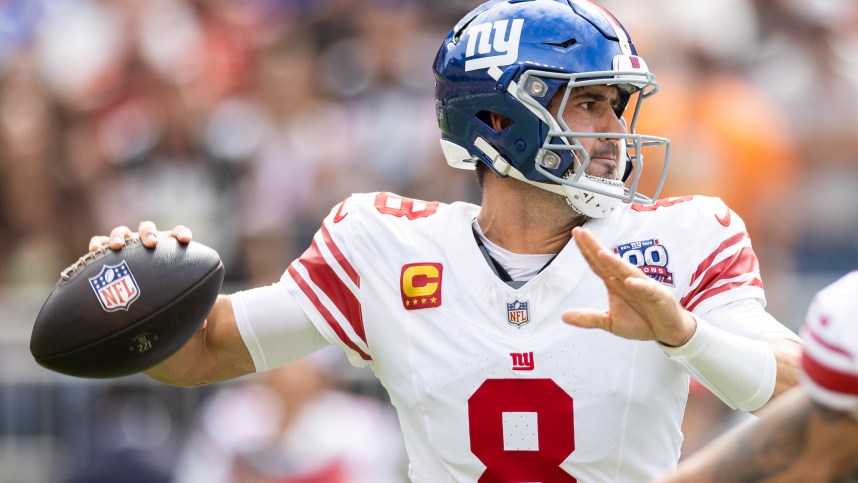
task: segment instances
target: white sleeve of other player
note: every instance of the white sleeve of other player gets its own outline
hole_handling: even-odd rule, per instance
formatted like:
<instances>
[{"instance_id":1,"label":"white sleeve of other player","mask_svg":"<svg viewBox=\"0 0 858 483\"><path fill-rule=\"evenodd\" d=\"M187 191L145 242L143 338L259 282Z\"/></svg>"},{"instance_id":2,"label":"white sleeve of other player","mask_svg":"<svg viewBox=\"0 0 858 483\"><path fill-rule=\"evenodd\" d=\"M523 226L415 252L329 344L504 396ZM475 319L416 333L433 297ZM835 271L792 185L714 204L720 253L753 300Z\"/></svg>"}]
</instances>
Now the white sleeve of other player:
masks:
<instances>
[{"instance_id":1,"label":"white sleeve of other player","mask_svg":"<svg viewBox=\"0 0 858 483\"><path fill-rule=\"evenodd\" d=\"M854 418L858 419L858 297L858 270L847 275L820 291L814 298L810 307L801 333L805 342L805 350L802 362L803 373L801 384L811 398L821 404L833 409L850 413Z\"/></svg>"},{"instance_id":2,"label":"white sleeve of other player","mask_svg":"<svg viewBox=\"0 0 858 483\"><path fill-rule=\"evenodd\" d=\"M240 334L251 355L257 372L262 372L282 366L309 354L329 344L311 322L296 299L284 286L282 281L268 286L257 288L232 294L230 298Z\"/></svg>"}]
</instances>

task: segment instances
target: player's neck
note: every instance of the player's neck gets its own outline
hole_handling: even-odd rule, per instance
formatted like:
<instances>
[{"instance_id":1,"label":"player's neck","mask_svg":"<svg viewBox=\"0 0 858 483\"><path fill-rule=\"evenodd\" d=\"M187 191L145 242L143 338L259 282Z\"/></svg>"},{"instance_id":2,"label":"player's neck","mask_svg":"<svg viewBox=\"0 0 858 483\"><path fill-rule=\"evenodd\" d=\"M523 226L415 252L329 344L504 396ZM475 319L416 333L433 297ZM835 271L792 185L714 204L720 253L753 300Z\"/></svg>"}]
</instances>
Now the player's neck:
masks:
<instances>
[{"instance_id":1,"label":"player's neck","mask_svg":"<svg viewBox=\"0 0 858 483\"><path fill-rule=\"evenodd\" d=\"M533 187L511 178L502 179L486 177L484 188L482 206L477 221L484 235L495 244L511 252L521 254L535 254L558 253L570 241L572 228L583 224L586 218L575 213L567 204L562 196Z\"/></svg>"}]
</instances>

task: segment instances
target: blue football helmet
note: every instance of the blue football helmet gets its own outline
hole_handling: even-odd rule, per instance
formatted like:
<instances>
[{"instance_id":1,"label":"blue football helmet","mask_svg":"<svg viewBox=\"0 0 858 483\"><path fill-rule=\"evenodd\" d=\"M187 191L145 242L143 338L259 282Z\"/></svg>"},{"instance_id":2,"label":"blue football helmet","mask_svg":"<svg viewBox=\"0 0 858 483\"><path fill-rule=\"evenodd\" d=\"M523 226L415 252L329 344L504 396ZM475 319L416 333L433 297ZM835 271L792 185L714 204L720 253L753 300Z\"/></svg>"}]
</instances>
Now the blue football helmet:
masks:
<instances>
[{"instance_id":1,"label":"blue football helmet","mask_svg":"<svg viewBox=\"0 0 858 483\"><path fill-rule=\"evenodd\" d=\"M474 169L479 161L485 163L501 177L511 176L522 181L565 196L570 206L579 213L592 217L603 217L623 201L652 204L664 184L670 150L670 140L661 137L636 134L635 129L643 100L655 94L659 87L642 58L638 56L626 30L608 11L586 0L490 0L466 15L450 32L440 48L433 66L436 79L436 109L442 136L442 149L449 164L456 168ZM573 132L561 116L573 88L596 84L617 86L621 101L615 112L619 119L635 93L634 108L626 134ZM602 138L623 140L626 164L620 168L619 179L600 178L586 173L591 159L580 142L581 138ZM655 192L650 198L636 191L643 167L642 147L661 146L663 155L662 172ZM492 112L508 119L512 123L497 131L488 119ZM549 112L548 105L556 95L563 96L558 116Z\"/></svg>"}]
</instances>

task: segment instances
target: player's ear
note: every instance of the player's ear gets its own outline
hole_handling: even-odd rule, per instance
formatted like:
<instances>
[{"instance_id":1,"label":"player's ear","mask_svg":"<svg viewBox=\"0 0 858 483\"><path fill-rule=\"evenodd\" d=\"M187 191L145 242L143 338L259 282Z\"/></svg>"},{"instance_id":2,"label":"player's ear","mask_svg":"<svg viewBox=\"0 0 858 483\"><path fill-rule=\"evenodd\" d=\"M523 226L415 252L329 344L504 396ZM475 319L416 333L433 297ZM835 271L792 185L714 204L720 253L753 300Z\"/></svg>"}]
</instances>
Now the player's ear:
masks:
<instances>
[{"instance_id":1,"label":"player's ear","mask_svg":"<svg viewBox=\"0 0 858 483\"><path fill-rule=\"evenodd\" d=\"M489 117L489 122L491 127L494 131L499 132L503 130L513 124L512 120L506 117L494 112L490 112Z\"/></svg>"}]
</instances>

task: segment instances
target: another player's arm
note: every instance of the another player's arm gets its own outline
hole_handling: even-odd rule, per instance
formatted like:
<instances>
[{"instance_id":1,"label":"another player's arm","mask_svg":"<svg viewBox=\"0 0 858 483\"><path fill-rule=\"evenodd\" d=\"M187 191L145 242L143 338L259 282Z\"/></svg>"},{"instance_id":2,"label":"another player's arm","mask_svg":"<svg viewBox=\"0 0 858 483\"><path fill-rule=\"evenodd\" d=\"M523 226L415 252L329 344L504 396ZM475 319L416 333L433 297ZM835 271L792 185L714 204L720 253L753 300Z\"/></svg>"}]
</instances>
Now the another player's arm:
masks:
<instances>
[{"instance_id":1,"label":"another player's arm","mask_svg":"<svg viewBox=\"0 0 858 483\"><path fill-rule=\"evenodd\" d=\"M255 368L252 358L245 345L238 329L230 299L225 296L219 296L205 322L192 338L175 354L163 362L144 373L160 382L180 386L192 386L225 380L254 372ZM170 231L158 231L153 223L147 221L140 224L138 231L143 244L150 248L156 246L158 236L173 236L183 243L191 242L192 232L184 226L178 226ZM96 250L106 245L115 250L122 249L125 240L133 235L128 227L122 226L112 230L109 236L98 236L91 238L89 246L90 250Z\"/></svg>"},{"instance_id":2,"label":"another player's arm","mask_svg":"<svg viewBox=\"0 0 858 483\"><path fill-rule=\"evenodd\" d=\"M832 410L811 400L803 389L797 388L783 395L761 412L759 418L724 435L680 464L676 472L657 481L664 483L694 482L707 483L746 481L763 482L786 481L854 481L858 476L858 422L845 413Z\"/></svg>"}]
</instances>

